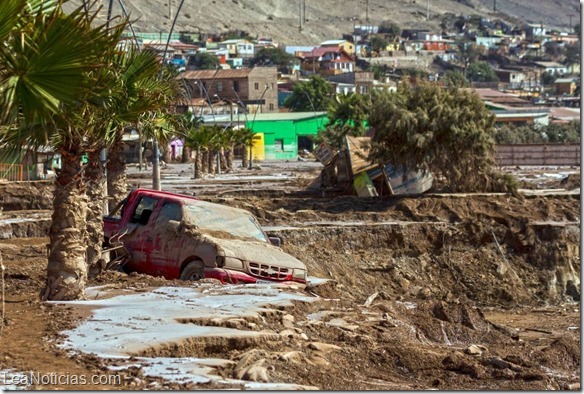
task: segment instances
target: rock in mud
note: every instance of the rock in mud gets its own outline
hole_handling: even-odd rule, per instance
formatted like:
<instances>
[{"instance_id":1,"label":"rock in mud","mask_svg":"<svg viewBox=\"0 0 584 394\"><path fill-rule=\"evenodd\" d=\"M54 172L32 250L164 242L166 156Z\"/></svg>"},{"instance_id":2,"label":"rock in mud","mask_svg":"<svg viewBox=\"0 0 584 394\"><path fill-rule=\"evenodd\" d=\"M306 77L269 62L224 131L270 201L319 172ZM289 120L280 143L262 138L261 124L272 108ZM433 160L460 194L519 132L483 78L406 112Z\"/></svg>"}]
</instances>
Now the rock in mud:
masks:
<instances>
[{"instance_id":1,"label":"rock in mud","mask_svg":"<svg viewBox=\"0 0 584 394\"><path fill-rule=\"evenodd\" d=\"M295 331L291 329L286 329L279 332L279 335L286 338L291 338L297 335L296 331Z\"/></svg>"},{"instance_id":2,"label":"rock in mud","mask_svg":"<svg viewBox=\"0 0 584 394\"><path fill-rule=\"evenodd\" d=\"M238 379L259 382L269 382L268 371L267 367L263 365L265 363L265 359L263 359L247 367L239 369L236 368L234 372L236 378Z\"/></svg>"},{"instance_id":3,"label":"rock in mud","mask_svg":"<svg viewBox=\"0 0 584 394\"><path fill-rule=\"evenodd\" d=\"M482 351L478 346L473 344L474 345L471 345L467 348L465 349L465 353L474 356L478 356L482 355Z\"/></svg>"},{"instance_id":4,"label":"rock in mud","mask_svg":"<svg viewBox=\"0 0 584 394\"><path fill-rule=\"evenodd\" d=\"M281 353L278 357L279 360L293 363L298 364L303 363L305 359L305 355L302 352L298 351L292 351L282 354Z\"/></svg>"},{"instance_id":5,"label":"rock in mud","mask_svg":"<svg viewBox=\"0 0 584 394\"><path fill-rule=\"evenodd\" d=\"M468 360L463 353L458 351L454 351L443 359L442 363L445 369L456 372L469 375L475 379L479 379L484 376L485 372L483 367L474 360Z\"/></svg>"},{"instance_id":6,"label":"rock in mud","mask_svg":"<svg viewBox=\"0 0 584 394\"><path fill-rule=\"evenodd\" d=\"M340 347L335 345L318 342L312 342L308 344L308 348L314 350L325 352L329 352L334 350L338 350L343 349Z\"/></svg>"}]
</instances>

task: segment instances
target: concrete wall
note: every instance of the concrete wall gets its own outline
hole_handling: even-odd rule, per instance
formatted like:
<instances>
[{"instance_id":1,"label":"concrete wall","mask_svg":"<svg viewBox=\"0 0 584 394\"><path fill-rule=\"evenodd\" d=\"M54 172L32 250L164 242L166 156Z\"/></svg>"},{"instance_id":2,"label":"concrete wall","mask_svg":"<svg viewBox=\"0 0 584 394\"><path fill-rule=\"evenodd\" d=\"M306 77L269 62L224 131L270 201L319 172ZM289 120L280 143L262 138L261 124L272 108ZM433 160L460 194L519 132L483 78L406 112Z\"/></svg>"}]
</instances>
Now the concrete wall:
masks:
<instances>
[{"instance_id":1,"label":"concrete wall","mask_svg":"<svg viewBox=\"0 0 584 394\"><path fill-rule=\"evenodd\" d=\"M504 145L497 145L496 150L496 160L498 165L503 166L522 166L533 165L542 166L546 165L569 166L580 166L580 144L575 143L573 144L526 144Z\"/></svg>"}]
</instances>

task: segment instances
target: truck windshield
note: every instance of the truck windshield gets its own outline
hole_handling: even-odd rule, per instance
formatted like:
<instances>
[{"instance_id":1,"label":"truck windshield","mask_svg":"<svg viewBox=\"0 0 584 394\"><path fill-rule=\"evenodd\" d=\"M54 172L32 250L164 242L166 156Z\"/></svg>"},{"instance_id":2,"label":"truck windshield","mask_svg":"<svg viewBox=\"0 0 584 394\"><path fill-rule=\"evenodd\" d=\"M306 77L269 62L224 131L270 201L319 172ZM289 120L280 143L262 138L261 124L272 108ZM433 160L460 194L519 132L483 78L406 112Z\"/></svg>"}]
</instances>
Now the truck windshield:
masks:
<instances>
[{"instance_id":1,"label":"truck windshield","mask_svg":"<svg viewBox=\"0 0 584 394\"><path fill-rule=\"evenodd\" d=\"M257 221L251 214L241 210L202 201L185 205L184 210L185 215L184 219L186 223L192 224L202 229L225 232L237 237L244 238L254 238L261 241L268 242L265 234L262 230Z\"/></svg>"}]
</instances>

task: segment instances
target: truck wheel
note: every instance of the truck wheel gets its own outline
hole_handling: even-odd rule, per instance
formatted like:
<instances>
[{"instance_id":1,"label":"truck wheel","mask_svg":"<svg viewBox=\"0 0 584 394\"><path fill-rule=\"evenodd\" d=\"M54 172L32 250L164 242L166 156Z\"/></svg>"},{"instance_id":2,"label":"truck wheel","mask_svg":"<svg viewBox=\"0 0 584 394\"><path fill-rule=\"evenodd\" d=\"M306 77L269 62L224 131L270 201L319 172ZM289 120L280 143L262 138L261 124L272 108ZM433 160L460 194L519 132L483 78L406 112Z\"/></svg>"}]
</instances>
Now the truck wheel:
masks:
<instances>
[{"instance_id":1,"label":"truck wheel","mask_svg":"<svg viewBox=\"0 0 584 394\"><path fill-rule=\"evenodd\" d=\"M180 280L196 281L204 278L204 263L200 260L196 260L187 264L183 269L180 276Z\"/></svg>"}]
</instances>

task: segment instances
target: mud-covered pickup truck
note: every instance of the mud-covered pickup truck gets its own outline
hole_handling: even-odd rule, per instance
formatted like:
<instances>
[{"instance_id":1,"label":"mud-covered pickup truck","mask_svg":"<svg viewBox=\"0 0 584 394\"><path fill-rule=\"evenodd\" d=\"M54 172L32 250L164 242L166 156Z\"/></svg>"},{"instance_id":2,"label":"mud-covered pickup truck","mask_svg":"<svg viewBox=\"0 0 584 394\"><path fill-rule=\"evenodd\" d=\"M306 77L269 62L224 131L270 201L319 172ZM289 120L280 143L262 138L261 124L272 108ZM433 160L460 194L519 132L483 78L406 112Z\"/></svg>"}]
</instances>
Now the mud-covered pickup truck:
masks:
<instances>
[{"instance_id":1,"label":"mud-covered pickup truck","mask_svg":"<svg viewBox=\"0 0 584 394\"><path fill-rule=\"evenodd\" d=\"M306 265L279 248L280 242L279 238L269 238L260 226L256 218L249 211L203 201L193 197L146 189L135 189L109 215L104 217L105 244L121 243L127 253L128 259L124 266L125 270L173 279L196 280L203 278L215 278L228 283L256 283L265 281L306 283Z\"/></svg>"}]
</instances>

